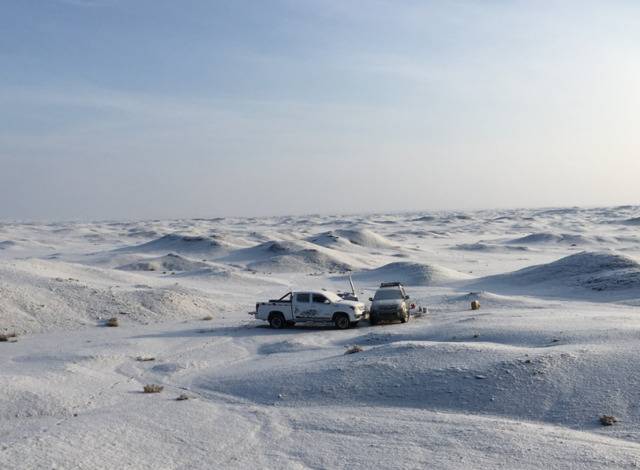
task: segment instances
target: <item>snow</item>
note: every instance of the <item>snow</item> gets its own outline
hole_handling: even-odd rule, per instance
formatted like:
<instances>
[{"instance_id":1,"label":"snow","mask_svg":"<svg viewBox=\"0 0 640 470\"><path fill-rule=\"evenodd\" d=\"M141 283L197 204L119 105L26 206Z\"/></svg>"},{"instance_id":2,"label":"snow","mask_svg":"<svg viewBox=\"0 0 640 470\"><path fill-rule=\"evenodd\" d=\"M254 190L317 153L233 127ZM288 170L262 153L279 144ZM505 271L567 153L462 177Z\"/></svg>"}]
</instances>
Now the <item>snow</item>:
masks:
<instances>
[{"instance_id":1,"label":"snow","mask_svg":"<svg viewBox=\"0 0 640 470\"><path fill-rule=\"evenodd\" d=\"M354 274L354 279L371 283L399 281L406 285L438 285L452 281L464 279L468 278L469 276L451 269L436 265L432 265L410 262L394 262L385 265L378 268L359 272Z\"/></svg>"},{"instance_id":2,"label":"snow","mask_svg":"<svg viewBox=\"0 0 640 470\"><path fill-rule=\"evenodd\" d=\"M170 253L167 255L143 261L139 261L131 263L119 267L117 269L135 271L192 271L207 266L207 264L202 262L192 261L176 254Z\"/></svg>"},{"instance_id":3,"label":"snow","mask_svg":"<svg viewBox=\"0 0 640 470\"><path fill-rule=\"evenodd\" d=\"M377 249L394 248L394 243L382 236L368 229L337 229L337 230L326 232L312 238L312 242L323 245L332 245L338 243L344 242L355 245L360 247Z\"/></svg>"},{"instance_id":4,"label":"snow","mask_svg":"<svg viewBox=\"0 0 640 470\"><path fill-rule=\"evenodd\" d=\"M505 289L510 291L523 293L536 292L545 295L584 297L589 295L589 291L597 291L597 296L591 295L591 300L611 300L615 298L626 299L637 299L640 291L640 263L627 256L611 252L585 252L571 255L550 263L529 267L510 273L487 277L478 281L474 285L483 286L493 286L497 290Z\"/></svg>"},{"instance_id":5,"label":"snow","mask_svg":"<svg viewBox=\"0 0 640 470\"><path fill-rule=\"evenodd\" d=\"M212 255L224 250L229 250L234 245L219 235L206 236L198 235L192 235L177 233L172 233L140 245L123 248L119 249L122 251L143 252L161 252L174 251L180 253L188 253L204 255Z\"/></svg>"},{"instance_id":6,"label":"snow","mask_svg":"<svg viewBox=\"0 0 640 470\"><path fill-rule=\"evenodd\" d=\"M634 224L623 222L640 218L640 207L627 206L618 208L526 210L270 218L37 224L0 223L0 333L17 332L17 339L0 342L0 456L3 468L631 468L640 465L639 351L640 247ZM367 325L342 331L321 324L274 331L248 314L258 302L278 297L292 289L349 290L346 273L350 271L361 299L369 298L380 281L403 280L413 301L430 309L405 324ZM617 424L603 428L597 420L603 414L616 416ZM165 386L160 394L141 393L146 383ZM104 319L118 317L118 328L103 327ZM481 310L470 311L470 301L479 300ZM361 352L344 353L357 344Z\"/></svg>"}]
</instances>

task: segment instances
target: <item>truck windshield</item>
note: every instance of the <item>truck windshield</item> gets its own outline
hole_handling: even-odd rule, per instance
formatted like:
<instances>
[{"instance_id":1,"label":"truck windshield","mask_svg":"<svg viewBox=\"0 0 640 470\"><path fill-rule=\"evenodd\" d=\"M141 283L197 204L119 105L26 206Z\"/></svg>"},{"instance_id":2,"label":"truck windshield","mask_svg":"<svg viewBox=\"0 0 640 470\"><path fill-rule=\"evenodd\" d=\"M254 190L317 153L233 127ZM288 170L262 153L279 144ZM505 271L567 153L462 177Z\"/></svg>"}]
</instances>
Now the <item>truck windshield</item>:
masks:
<instances>
[{"instance_id":1,"label":"truck windshield","mask_svg":"<svg viewBox=\"0 0 640 470\"><path fill-rule=\"evenodd\" d=\"M382 289L377 291L374 297L374 301L380 300L384 300L401 299L403 298L401 291L396 289Z\"/></svg>"}]
</instances>

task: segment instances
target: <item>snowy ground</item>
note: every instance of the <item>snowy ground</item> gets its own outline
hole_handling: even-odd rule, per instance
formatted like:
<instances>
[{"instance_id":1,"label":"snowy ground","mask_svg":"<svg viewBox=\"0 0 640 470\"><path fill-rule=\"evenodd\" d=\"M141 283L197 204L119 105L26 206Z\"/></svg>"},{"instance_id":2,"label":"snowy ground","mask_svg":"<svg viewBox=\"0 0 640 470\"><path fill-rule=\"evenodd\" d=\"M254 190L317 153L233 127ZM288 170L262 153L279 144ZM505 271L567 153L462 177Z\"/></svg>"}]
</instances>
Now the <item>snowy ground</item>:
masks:
<instances>
[{"instance_id":1,"label":"snowy ground","mask_svg":"<svg viewBox=\"0 0 640 470\"><path fill-rule=\"evenodd\" d=\"M38 224L0 223L0 333L16 332L18 338L0 343L0 460L2 468L633 468L640 465L640 242L640 207L532 210L239 219ZM365 300L380 281L402 280L413 298L431 311L404 324L362 325L344 332L320 325L273 331L247 314L258 300L278 297L291 288L347 289L345 274L349 271ZM145 384L164 385L162 393L142 394ZM605 427L598 423L601 415L614 415L619 422ZM102 326L111 316L119 319L117 329ZM363 352L345 355L347 347L361 345ZM478 299L483 308L471 312L470 301ZM174 400L183 393L189 400Z\"/></svg>"}]
</instances>

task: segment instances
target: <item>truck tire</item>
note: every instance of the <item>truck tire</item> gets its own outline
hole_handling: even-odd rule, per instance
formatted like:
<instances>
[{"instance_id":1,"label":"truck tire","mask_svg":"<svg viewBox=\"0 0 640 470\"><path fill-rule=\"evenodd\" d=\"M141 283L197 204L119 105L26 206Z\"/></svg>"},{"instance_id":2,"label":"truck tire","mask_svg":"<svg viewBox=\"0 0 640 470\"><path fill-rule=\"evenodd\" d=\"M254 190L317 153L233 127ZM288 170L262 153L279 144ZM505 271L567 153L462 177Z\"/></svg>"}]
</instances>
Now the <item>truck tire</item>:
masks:
<instances>
[{"instance_id":1,"label":"truck tire","mask_svg":"<svg viewBox=\"0 0 640 470\"><path fill-rule=\"evenodd\" d=\"M337 328L342 330L347 329L350 327L350 320L347 314L343 313L338 313L334 315L334 321L335 325Z\"/></svg>"},{"instance_id":2,"label":"truck tire","mask_svg":"<svg viewBox=\"0 0 640 470\"><path fill-rule=\"evenodd\" d=\"M369 317L369 322L371 326L376 326L378 323L378 321L375 316L374 316L370 314Z\"/></svg>"},{"instance_id":3,"label":"truck tire","mask_svg":"<svg viewBox=\"0 0 640 470\"><path fill-rule=\"evenodd\" d=\"M409 314L407 311L400 319L401 323L407 323L409 319Z\"/></svg>"},{"instance_id":4,"label":"truck tire","mask_svg":"<svg viewBox=\"0 0 640 470\"><path fill-rule=\"evenodd\" d=\"M286 326L286 322L282 313L276 312L275 313L271 313L269 316L269 320L268 320L271 328L277 329L281 329L285 327Z\"/></svg>"}]
</instances>

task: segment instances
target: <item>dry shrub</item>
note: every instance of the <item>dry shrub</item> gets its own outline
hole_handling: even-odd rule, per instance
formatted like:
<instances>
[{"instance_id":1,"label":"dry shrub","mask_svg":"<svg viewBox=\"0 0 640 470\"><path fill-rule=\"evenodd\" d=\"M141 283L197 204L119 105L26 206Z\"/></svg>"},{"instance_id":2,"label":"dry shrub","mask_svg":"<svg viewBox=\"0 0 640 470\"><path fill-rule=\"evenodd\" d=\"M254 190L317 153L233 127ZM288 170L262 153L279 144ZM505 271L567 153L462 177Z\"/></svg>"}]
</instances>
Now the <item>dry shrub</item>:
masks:
<instances>
[{"instance_id":1,"label":"dry shrub","mask_svg":"<svg viewBox=\"0 0 640 470\"><path fill-rule=\"evenodd\" d=\"M352 354L362 352L365 350L363 348L357 345L354 345L346 350L345 353L346 354Z\"/></svg>"},{"instance_id":2,"label":"dry shrub","mask_svg":"<svg viewBox=\"0 0 640 470\"><path fill-rule=\"evenodd\" d=\"M189 396L183 393L176 398L176 401L181 401L188 400L189 398Z\"/></svg>"},{"instance_id":3,"label":"dry shrub","mask_svg":"<svg viewBox=\"0 0 640 470\"><path fill-rule=\"evenodd\" d=\"M16 333L2 333L4 334L0 334L0 342L6 342L11 341L9 340L17 337Z\"/></svg>"},{"instance_id":4,"label":"dry shrub","mask_svg":"<svg viewBox=\"0 0 640 470\"><path fill-rule=\"evenodd\" d=\"M213 319L214 318L210 315L208 315L204 317L201 319L204 321L209 321Z\"/></svg>"},{"instance_id":5,"label":"dry shrub","mask_svg":"<svg viewBox=\"0 0 640 470\"><path fill-rule=\"evenodd\" d=\"M145 393L160 393L164 388L163 386L156 384L148 384L143 387L144 394Z\"/></svg>"},{"instance_id":6,"label":"dry shrub","mask_svg":"<svg viewBox=\"0 0 640 470\"><path fill-rule=\"evenodd\" d=\"M139 356L137 356L136 359L136 361L143 362L151 361L155 361L155 357Z\"/></svg>"},{"instance_id":7,"label":"dry shrub","mask_svg":"<svg viewBox=\"0 0 640 470\"><path fill-rule=\"evenodd\" d=\"M617 419L613 416L607 415L602 415L599 419L600 423L604 426L610 426L616 423Z\"/></svg>"},{"instance_id":8,"label":"dry shrub","mask_svg":"<svg viewBox=\"0 0 640 470\"><path fill-rule=\"evenodd\" d=\"M109 318L105 323L105 326L110 327L117 327L119 326L118 319L115 317L111 317L113 318Z\"/></svg>"}]
</instances>

